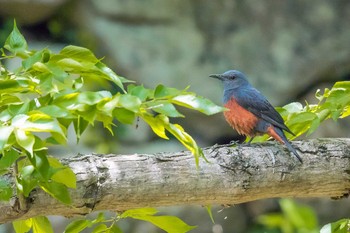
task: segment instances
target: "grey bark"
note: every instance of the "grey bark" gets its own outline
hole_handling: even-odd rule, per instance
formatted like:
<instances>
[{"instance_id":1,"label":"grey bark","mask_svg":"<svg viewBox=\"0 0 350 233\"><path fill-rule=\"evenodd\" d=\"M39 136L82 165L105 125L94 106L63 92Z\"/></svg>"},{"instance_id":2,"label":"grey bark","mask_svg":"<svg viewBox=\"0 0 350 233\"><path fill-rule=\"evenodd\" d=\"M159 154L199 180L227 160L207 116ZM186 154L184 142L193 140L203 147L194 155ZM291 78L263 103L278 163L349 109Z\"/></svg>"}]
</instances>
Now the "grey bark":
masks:
<instances>
[{"instance_id":1,"label":"grey bark","mask_svg":"<svg viewBox=\"0 0 350 233\"><path fill-rule=\"evenodd\" d=\"M0 202L0 222L4 222L32 217L40 215L60 215L64 216L85 215L93 211L101 210L120 211L133 208L184 205L235 204L266 198L283 197L326 197L339 198L348 196L350 189L350 139L319 139L293 142L293 146L298 150L304 161L303 165L281 145L275 142L268 142L261 144L226 146L215 146L202 149L209 163L201 159L198 170L192 155L188 151L173 153L118 155L113 154L103 155L80 155L62 160L64 164L70 166L77 176L77 188L71 190L72 205L65 205L60 203L39 189L33 191L27 200L27 209L23 210L19 209L18 198L13 196L11 203Z\"/></svg>"}]
</instances>

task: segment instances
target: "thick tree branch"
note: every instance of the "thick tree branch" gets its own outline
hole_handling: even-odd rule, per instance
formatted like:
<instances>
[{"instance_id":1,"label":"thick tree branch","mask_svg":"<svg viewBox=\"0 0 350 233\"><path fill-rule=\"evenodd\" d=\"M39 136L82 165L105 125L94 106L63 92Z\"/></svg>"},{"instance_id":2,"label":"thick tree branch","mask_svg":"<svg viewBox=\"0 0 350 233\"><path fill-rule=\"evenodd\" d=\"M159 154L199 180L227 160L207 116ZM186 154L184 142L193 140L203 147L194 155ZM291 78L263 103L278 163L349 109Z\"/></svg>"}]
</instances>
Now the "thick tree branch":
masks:
<instances>
[{"instance_id":1,"label":"thick tree branch","mask_svg":"<svg viewBox=\"0 0 350 233\"><path fill-rule=\"evenodd\" d=\"M77 175L77 189L71 191L72 205L68 206L60 203L52 198L41 190L35 190L27 200L28 210L20 210L15 196L10 203L0 203L0 222L4 222L19 219L27 218L39 215L61 215L65 216L84 215L92 211L103 210L120 211L128 209L150 206L154 207L187 204L198 204L202 205L215 204L233 204L247 202L259 199L278 197L341 197L348 196L350 188L350 139L319 139L315 140L300 141L292 143L298 150L304 161L303 165L281 145L274 142L230 147L224 146L214 146L203 150L210 163L200 160L200 168L196 169L194 158L189 152L165 153L150 155L139 154L129 155L83 155L64 159L63 163L69 165Z\"/></svg>"}]
</instances>

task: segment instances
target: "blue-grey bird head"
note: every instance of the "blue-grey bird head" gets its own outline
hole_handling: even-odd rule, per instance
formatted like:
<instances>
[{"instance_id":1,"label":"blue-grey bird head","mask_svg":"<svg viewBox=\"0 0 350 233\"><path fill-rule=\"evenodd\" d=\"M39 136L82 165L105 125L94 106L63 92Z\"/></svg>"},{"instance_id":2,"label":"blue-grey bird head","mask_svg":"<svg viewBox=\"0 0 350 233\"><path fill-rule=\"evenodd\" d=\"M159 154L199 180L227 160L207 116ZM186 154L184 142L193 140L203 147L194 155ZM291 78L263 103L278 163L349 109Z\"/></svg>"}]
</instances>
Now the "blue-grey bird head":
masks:
<instances>
[{"instance_id":1,"label":"blue-grey bird head","mask_svg":"<svg viewBox=\"0 0 350 233\"><path fill-rule=\"evenodd\" d=\"M247 79L246 80L245 74L239 71L235 70L230 70L228 71L227 71L222 74L212 74L208 77L216 78L222 81L224 85L224 90L229 90L239 88L246 86L250 86L250 85Z\"/></svg>"},{"instance_id":2,"label":"blue-grey bird head","mask_svg":"<svg viewBox=\"0 0 350 233\"><path fill-rule=\"evenodd\" d=\"M235 70L231 70L227 71L222 74L211 74L209 77L215 78L220 80L223 82L224 86L224 96L223 100L225 104L233 95L234 95L241 91L244 91L245 88L249 88L248 89L252 87L246 78L245 74L239 71Z\"/></svg>"}]
</instances>

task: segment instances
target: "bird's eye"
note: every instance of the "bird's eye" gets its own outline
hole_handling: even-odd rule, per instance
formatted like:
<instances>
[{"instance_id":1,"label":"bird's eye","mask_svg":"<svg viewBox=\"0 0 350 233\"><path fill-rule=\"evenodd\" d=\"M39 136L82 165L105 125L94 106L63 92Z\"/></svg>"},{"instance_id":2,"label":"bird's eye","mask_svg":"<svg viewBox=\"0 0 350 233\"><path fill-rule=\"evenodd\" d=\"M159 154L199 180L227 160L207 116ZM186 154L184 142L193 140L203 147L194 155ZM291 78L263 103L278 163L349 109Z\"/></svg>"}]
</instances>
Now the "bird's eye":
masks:
<instances>
[{"instance_id":1,"label":"bird's eye","mask_svg":"<svg viewBox=\"0 0 350 233\"><path fill-rule=\"evenodd\" d=\"M236 77L232 75L231 77L230 75L230 79L233 80L236 78Z\"/></svg>"}]
</instances>

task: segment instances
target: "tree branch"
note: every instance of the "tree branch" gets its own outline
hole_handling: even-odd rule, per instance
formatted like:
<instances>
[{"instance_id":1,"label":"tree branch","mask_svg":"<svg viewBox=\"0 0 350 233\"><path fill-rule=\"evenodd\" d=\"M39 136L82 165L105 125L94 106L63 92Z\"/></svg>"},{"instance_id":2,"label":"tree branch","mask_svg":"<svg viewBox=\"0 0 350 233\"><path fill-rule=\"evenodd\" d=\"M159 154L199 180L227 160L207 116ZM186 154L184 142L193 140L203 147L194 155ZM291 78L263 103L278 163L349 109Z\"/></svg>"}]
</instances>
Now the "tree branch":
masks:
<instances>
[{"instance_id":1,"label":"tree branch","mask_svg":"<svg viewBox=\"0 0 350 233\"><path fill-rule=\"evenodd\" d=\"M200 169L196 169L193 156L189 152L163 153L151 155L140 154L128 155L81 155L61 160L65 164L69 165L77 176L77 189L71 190L72 202L70 206L62 204L39 189L33 191L27 201L28 210L20 210L17 197L13 197L10 203L0 202L0 222L4 222L32 217L40 215L60 215L65 216L84 215L94 211L101 210L120 211L133 208L197 204L201 205L218 204L236 204L260 199L278 197L333 197L337 198L348 196L350 188L350 139L316 139L312 140L293 142L294 147L299 150L304 163L302 164L281 145L274 142L268 142L261 144L226 146L215 146L202 150L210 163L200 160Z\"/></svg>"}]
</instances>

